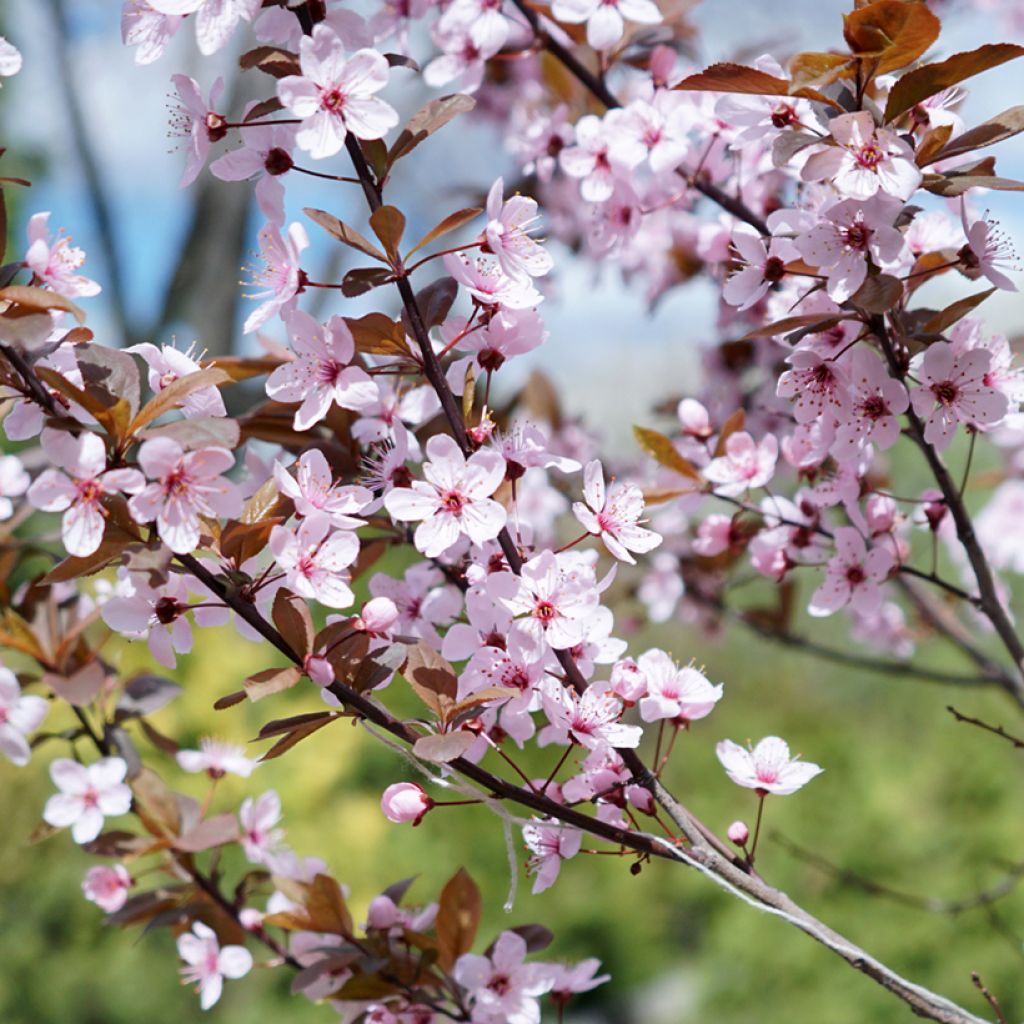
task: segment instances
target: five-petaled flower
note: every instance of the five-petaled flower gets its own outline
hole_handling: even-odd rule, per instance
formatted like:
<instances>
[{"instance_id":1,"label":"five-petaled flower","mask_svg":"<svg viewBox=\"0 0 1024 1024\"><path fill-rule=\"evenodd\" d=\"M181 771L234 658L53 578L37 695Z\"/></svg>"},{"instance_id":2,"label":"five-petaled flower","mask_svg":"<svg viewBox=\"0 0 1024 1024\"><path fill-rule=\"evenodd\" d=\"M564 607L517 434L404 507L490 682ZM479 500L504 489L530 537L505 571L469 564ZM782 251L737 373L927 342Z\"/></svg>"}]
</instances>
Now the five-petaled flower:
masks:
<instances>
[{"instance_id":1,"label":"five-petaled flower","mask_svg":"<svg viewBox=\"0 0 1024 1024\"><path fill-rule=\"evenodd\" d=\"M132 797L131 790L124 782L129 767L120 757L104 757L87 767L69 758L58 758L50 764L50 776L60 792L50 797L44 807L43 818L49 824L57 828L70 827L74 841L81 844L90 842L100 834L105 818L125 814L130 810Z\"/></svg>"},{"instance_id":2,"label":"five-petaled flower","mask_svg":"<svg viewBox=\"0 0 1024 1024\"><path fill-rule=\"evenodd\" d=\"M203 1010L211 1008L221 997L224 978L237 979L247 974L253 966L252 956L245 947L237 945L221 946L214 931L200 921L194 921L191 931L180 935L177 940L178 954L187 965L180 970L185 984L196 984L200 997L200 1005Z\"/></svg>"},{"instance_id":3,"label":"five-petaled flower","mask_svg":"<svg viewBox=\"0 0 1024 1024\"><path fill-rule=\"evenodd\" d=\"M875 611L882 602L880 585L886 580L897 562L890 547L879 545L869 551L863 538L854 527L841 527L835 531L836 554L827 564L825 581L814 591L808 611L811 615L822 617L830 615L848 604L856 612L865 614Z\"/></svg>"},{"instance_id":4,"label":"five-petaled flower","mask_svg":"<svg viewBox=\"0 0 1024 1024\"><path fill-rule=\"evenodd\" d=\"M638 525L644 510L644 499L640 488L633 484L616 483L606 490L603 469L598 459L587 463L584 473L584 496L587 504L576 502L573 506L573 514L588 532L599 537L612 555L622 561L635 565L635 561L630 552L645 553L654 549L663 541L661 535Z\"/></svg>"},{"instance_id":5,"label":"five-petaled flower","mask_svg":"<svg viewBox=\"0 0 1024 1024\"><path fill-rule=\"evenodd\" d=\"M746 749L729 740L720 741L716 747L716 754L731 780L740 786L755 790L760 794L791 795L823 771L820 766L791 757L790 750L786 742L779 737L770 736L763 739L751 749Z\"/></svg>"}]
</instances>

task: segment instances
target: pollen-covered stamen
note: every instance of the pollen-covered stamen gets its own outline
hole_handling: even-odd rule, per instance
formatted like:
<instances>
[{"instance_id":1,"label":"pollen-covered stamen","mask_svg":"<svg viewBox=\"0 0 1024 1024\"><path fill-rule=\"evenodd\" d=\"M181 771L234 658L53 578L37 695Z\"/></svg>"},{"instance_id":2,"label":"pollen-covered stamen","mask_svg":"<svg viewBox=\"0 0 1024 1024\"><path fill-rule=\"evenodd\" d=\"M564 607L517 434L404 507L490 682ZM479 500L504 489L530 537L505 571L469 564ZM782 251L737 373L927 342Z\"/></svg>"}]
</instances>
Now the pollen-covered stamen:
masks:
<instances>
[{"instance_id":1,"label":"pollen-covered stamen","mask_svg":"<svg viewBox=\"0 0 1024 1024\"><path fill-rule=\"evenodd\" d=\"M871 238L874 233L872 229L867 226L859 219L853 223L840 229L840 233L844 246L848 249L861 252L867 251Z\"/></svg>"},{"instance_id":2,"label":"pollen-covered stamen","mask_svg":"<svg viewBox=\"0 0 1024 1024\"><path fill-rule=\"evenodd\" d=\"M541 599L537 601L532 612L532 616L537 619L545 626L551 623L556 618L558 613L554 604L550 601Z\"/></svg>"},{"instance_id":3,"label":"pollen-covered stamen","mask_svg":"<svg viewBox=\"0 0 1024 1024\"><path fill-rule=\"evenodd\" d=\"M164 493L168 498L173 497L179 497L187 494L191 486L191 480L185 470L179 466L163 478L162 485Z\"/></svg>"},{"instance_id":4,"label":"pollen-covered stamen","mask_svg":"<svg viewBox=\"0 0 1024 1024\"><path fill-rule=\"evenodd\" d=\"M865 144L855 151L854 156L857 163L860 167L872 171L877 171L878 166L885 160L886 153L876 144L871 142Z\"/></svg>"},{"instance_id":5,"label":"pollen-covered stamen","mask_svg":"<svg viewBox=\"0 0 1024 1024\"><path fill-rule=\"evenodd\" d=\"M442 496L441 501L443 509L447 512L456 516L461 515L465 504L465 499L458 491L450 491Z\"/></svg>"},{"instance_id":6,"label":"pollen-covered stamen","mask_svg":"<svg viewBox=\"0 0 1024 1024\"><path fill-rule=\"evenodd\" d=\"M786 266L784 261L776 255L768 259L765 264L763 270L763 275L766 280L773 283L777 283L785 277L786 271Z\"/></svg>"},{"instance_id":7,"label":"pollen-covered stamen","mask_svg":"<svg viewBox=\"0 0 1024 1024\"><path fill-rule=\"evenodd\" d=\"M871 395L864 400L860 406L860 411L863 416L868 419L874 421L886 416L890 415L890 409L887 403L881 395Z\"/></svg>"},{"instance_id":8,"label":"pollen-covered stamen","mask_svg":"<svg viewBox=\"0 0 1024 1024\"><path fill-rule=\"evenodd\" d=\"M952 405L956 402L959 394L959 389L955 382L949 380L939 382L931 384L931 390L938 402L947 406Z\"/></svg>"},{"instance_id":9,"label":"pollen-covered stamen","mask_svg":"<svg viewBox=\"0 0 1024 1024\"><path fill-rule=\"evenodd\" d=\"M346 95L339 87L333 87L322 91L320 100L322 108L330 113L337 115L342 112L346 101Z\"/></svg>"}]
</instances>

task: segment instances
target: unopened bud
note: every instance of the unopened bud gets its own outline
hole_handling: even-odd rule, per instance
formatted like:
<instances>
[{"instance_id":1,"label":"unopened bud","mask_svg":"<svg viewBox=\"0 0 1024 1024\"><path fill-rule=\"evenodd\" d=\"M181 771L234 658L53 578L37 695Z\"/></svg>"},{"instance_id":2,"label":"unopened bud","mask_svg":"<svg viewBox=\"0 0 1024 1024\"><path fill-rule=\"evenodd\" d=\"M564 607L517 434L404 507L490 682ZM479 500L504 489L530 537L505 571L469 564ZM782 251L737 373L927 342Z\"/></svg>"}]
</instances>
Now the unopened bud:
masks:
<instances>
[{"instance_id":1,"label":"unopened bud","mask_svg":"<svg viewBox=\"0 0 1024 1024\"><path fill-rule=\"evenodd\" d=\"M731 842L740 847L744 847L748 841L749 835L749 830L746 824L741 821L734 821L729 827L727 831L727 837Z\"/></svg>"},{"instance_id":2,"label":"unopened bud","mask_svg":"<svg viewBox=\"0 0 1024 1024\"><path fill-rule=\"evenodd\" d=\"M308 655L304 661L304 671L314 683L322 687L328 686L336 680L334 670L327 658L317 655Z\"/></svg>"},{"instance_id":3,"label":"unopened bud","mask_svg":"<svg viewBox=\"0 0 1024 1024\"><path fill-rule=\"evenodd\" d=\"M372 599L364 604L360 616L354 621L353 625L356 630L369 633L382 634L388 633L395 625L399 617L399 613L396 605L391 599L384 597L378 597Z\"/></svg>"},{"instance_id":4,"label":"unopened bud","mask_svg":"<svg viewBox=\"0 0 1024 1024\"><path fill-rule=\"evenodd\" d=\"M415 826L419 824L425 814L434 806L434 802L419 785L412 783L398 783L387 787L382 796L381 803L382 811L389 820L395 823L411 823Z\"/></svg>"}]
</instances>

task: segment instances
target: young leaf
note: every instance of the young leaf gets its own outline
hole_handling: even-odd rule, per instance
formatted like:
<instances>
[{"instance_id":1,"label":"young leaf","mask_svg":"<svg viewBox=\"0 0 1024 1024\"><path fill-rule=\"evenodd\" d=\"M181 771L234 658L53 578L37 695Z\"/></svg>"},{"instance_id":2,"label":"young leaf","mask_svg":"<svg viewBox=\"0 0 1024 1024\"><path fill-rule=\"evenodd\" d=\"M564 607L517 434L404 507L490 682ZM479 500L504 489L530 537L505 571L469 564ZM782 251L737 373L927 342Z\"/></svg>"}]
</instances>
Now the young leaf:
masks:
<instances>
[{"instance_id":1,"label":"young leaf","mask_svg":"<svg viewBox=\"0 0 1024 1024\"><path fill-rule=\"evenodd\" d=\"M391 148L387 157L388 168L409 153L433 133L437 131L460 113L473 109L475 101L470 95L456 94L443 97L430 101L412 117Z\"/></svg>"},{"instance_id":2,"label":"young leaf","mask_svg":"<svg viewBox=\"0 0 1024 1024\"><path fill-rule=\"evenodd\" d=\"M457 229L475 218L482 212L482 208L474 207L460 209L450 214L441 221L422 238L406 255L406 260L425 246L445 235Z\"/></svg>"},{"instance_id":3,"label":"young leaf","mask_svg":"<svg viewBox=\"0 0 1024 1024\"><path fill-rule=\"evenodd\" d=\"M443 724L455 704L458 687L458 677L450 663L425 642L421 641L408 650L407 658L402 673L422 701L438 715Z\"/></svg>"},{"instance_id":4,"label":"young leaf","mask_svg":"<svg viewBox=\"0 0 1024 1024\"><path fill-rule=\"evenodd\" d=\"M1024 55L1024 46L1010 43L985 44L972 51L955 54L944 61L915 68L899 78L889 92L884 117L886 124L922 101L973 76Z\"/></svg>"},{"instance_id":5,"label":"young leaf","mask_svg":"<svg viewBox=\"0 0 1024 1024\"><path fill-rule=\"evenodd\" d=\"M838 108L836 101L812 89L801 87L794 88L794 83L755 68L730 62L722 62L711 65L703 71L689 76L674 86L674 90L721 92L785 97L794 96L816 100Z\"/></svg>"},{"instance_id":6,"label":"young leaf","mask_svg":"<svg viewBox=\"0 0 1024 1024\"><path fill-rule=\"evenodd\" d=\"M406 336L401 324L380 313L370 313L358 318L345 318L346 323L351 331L357 351L370 354L409 356L409 349L405 342Z\"/></svg>"},{"instance_id":7,"label":"young leaf","mask_svg":"<svg viewBox=\"0 0 1024 1024\"><path fill-rule=\"evenodd\" d=\"M932 156L930 162L949 159L998 143L1014 136L1024 130L1024 106L1015 106L958 136Z\"/></svg>"},{"instance_id":8,"label":"young leaf","mask_svg":"<svg viewBox=\"0 0 1024 1024\"><path fill-rule=\"evenodd\" d=\"M851 58L840 54L813 52L804 52L796 55L789 60L788 68L791 78L791 86L792 90L815 89L823 87L842 78L851 76L853 72Z\"/></svg>"},{"instance_id":9,"label":"young leaf","mask_svg":"<svg viewBox=\"0 0 1024 1024\"><path fill-rule=\"evenodd\" d=\"M333 215L321 210L313 208L304 208L303 212L311 219L339 241L383 263L387 263L387 257L371 242L353 228L343 222Z\"/></svg>"},{"instance_id":10,"label":"young leaf","mask_svg":"<svg viewBox=\"0 0 1024 1024\"><path fill-rule=\"evenodd\" d=\"M941 27L940 19L923 3L900 0L877 0L844 16L844 37L852 52L859 57L871 59L870 69L873 75L886 73L908 65L920 57L937 40Z\"/></svg>"},{"instance_id":11,"label":"young leaf","mask_svg":"<svg viewBox=\"0 0 1024 1024\"><path fill-rule=\"evenodd\" d=\"M350 298L358 296L393 281L393 272L388 268L357 268L347 272L342 281L341 290L343 295Z\"/></svg>"},{"instance_id":12,"label":"young leaf","mask_svg":"<svg viewBox=\"0 0 1024 1024\"><path fill-rule=\"evenodd\" d=\"M260 759L261 763L281 756L297 744L337 718L336 714L315 713L310 715L296 717L307 719L305 723L297 726L286 733Z\"/></svg>"},{"instance_id":13,"label":"young leaf","mask_svg":"<svg viewBox=\"0 0 1024 1024\"><path fill-rule=\"evenodd\" d=\"M239 59L239 65L244 70L256 68L275 78L282 78L302 73L298 57L293 53L281 48L270 46L258 46L242 55Z\"/></svg>"},{"instance_id":14,"label":"young leaf","mask_svg":"<svg viewBox=\"0 0 1024 1024\"><path fill-rule=\"evenodd\" d=\"M383 246L392 263L396 263L399 258L399 248L405 227L405 217L396 207L385 205L374 211L370 218L370 225L374 233Z\"/></svg>"},{"instance_id":15,"label":"young leaf","mask_svg":"<svg viewBox=\"0 0 1024 1024\"><path fill-rule=\"evenodd\" d=\"M924 326L925 333L941 334L973 310L998 290L993 287L986 290L964 298L953 303L942 310L929 320Z\"/></svg>"},{"instance_id":16,"label":"young leaf","mask_svg":"<svg viewBox=\"0 0 1024 1024\"><path fill-rule=\"evenodd\" d=\"M80 324L85 322L85 313L69 299L55 292L36 287L23 285L11 285L0 289L0 302L6 301L29 310L40 311L60 310L72 313Z\"/></svg>"},{"instance_id":17,"label":"young leaf","mask_svg":"<svg viewBox=\"0 0 1024 1024\"><path fill-rule=\"evenodd\" d=\"M315 633L315 629L307 602L286 588L278 589L273 602L272 613L273 622L293 651L300 657L304 657L312 651Z\"/></svg>"},{"instance_id":18,"label":"young leaf","mask_svg":"<svg viewBox=\"0 0 1024 1024\"><path fill-rule=\"evenodd\" d=\"M713 453L716 458L724 455L726 448L726 443L731 435L743 429L745 424L745 413L743 409L739 408L732 413L726 420L722 427Z\"/></svg>"},{"instance_id":19,"label":"young leaf","mask_svg":"<svg viewBox=\"0 0 1024 1024\"><path fill-rule=\"evenodd\" d=\"M158 393L139 411L129 426L128 435L134 434L177 406L179 402L192 393L203 388L214 387L231 382L231 376L221 368L209 367L178 378Z\"/></svg>"},{"instance_id":20,"label":"young leaf","mask_svg":"<svg viewBox=\"0 0 1024 1024\"><path fill-rule=\"evenodd\" d=\"M702 478L694 466L679 453L669 438L652 429L634 425L633 432L641 448L661 465L678 473L683 476L696 482L702 482Z\"/></svg>"},{"instance_id":21,"label":"young leaf","mask_svg":"<svg viewBox=\"0 0 1024 1024\"><path fill-rule=\"evenodd\" d=\"M887 312L895 306L904 295L904 283L890 274L878 274L873 276L869 276L858 290L850 299L852 305L867 312L879 314Z\"/></svg>"},{"instance_id":22,"label":"young leaf","mask_svg":"<svg viewBox=\"0 0 1024 1024\"><path fill-rule=\"evenodd\" d=\"M266 669L249 676L244 683L246 695L254 702L293 687L302 677L301 671L296 665Z\"/></svg>"},{"instance_id":23,"label":"young leaf","mask_svg":"<svg viewBox=\"0 0 1024 1024\"><path fill-rule=\"evenodd\" d=\"M439 962L444 970L451 971L458 957L471 950L479 926L482 909L482 901L479 889L465 868L460 868L446 884L440 895L435 928L438 942Z\"/></svg>"}]
</instances>

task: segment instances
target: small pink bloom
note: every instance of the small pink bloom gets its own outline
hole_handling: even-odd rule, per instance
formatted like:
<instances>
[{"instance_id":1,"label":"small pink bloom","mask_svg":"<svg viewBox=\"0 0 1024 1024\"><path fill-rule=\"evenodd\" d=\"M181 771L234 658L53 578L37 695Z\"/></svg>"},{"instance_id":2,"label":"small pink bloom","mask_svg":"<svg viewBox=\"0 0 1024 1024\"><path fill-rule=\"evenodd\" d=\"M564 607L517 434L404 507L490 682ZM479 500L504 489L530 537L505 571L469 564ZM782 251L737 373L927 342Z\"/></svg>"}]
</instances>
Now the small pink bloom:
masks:
<instances>
[{"instance_id":1,"label":"small pink bloom","mask_svg":"<svg viewBox=\"0 0 1024 1024\"><path fill-rule=\"evenodd\" d=\"M588 44L596 50L603 51L611 49L623 37L626 20L645 25L656 24L662 22L662 13L652 0L554 0L551 13L557 20L573 24L586 23Z\"/></svg>"},{"instance_id":2,"label":"small pink bloom","mask_svg":"<svg viewBox=\"0 0 1024 1024\"><path fill-rule=\"evenodd\" d=\"M550 888L557 879L562 861L570 859L578 854L581 846L582 834L580 830L557 823L535 822L523 826L523 837L530 854L529 869L535 876L532 892L536 895Z\"/></svg>"},{"instance_id":3,"label":"small pink bloom","mask_svg":"<svg viewBox=\"0 0 1024 1024\"><path fill-rule=\"evenodd\" d=\"M382 796L381 807L385 816L394 823L410 823L417 826L428 811L434 806L434 802L419 785L412 783L397 783L387 787Z\"/></svg>"},{"instance_id":4,"label":"small pink bloom","mask_svg":"<svg viewBox=\"0 0 1024 1024\"><path fill-rule=\"evenodd\" d=\"M326 458L321 449L312 449L303 453L293 468L297 469L295 477L278 462L274 463L273 475L280 492L293 500L297 514L306 517L321 515L326 516L333 527L341 529L356 529L364 525L364 521L351 514L361 511L372 499L372 494L366 487L352 486L335 486L334 478Z\"/></svg>"},{"instance_id":5,"label":"small pink bloom","mask_svg":"<svg viewBox=\"0 0 1024 1024\"><path fill-rule=\"evenodd\" d=\"M23 62L22 55L16 47L4 38L0 36L0 77L10 77L20 72Z\"/></svg>"},{"instance_id":6,"label":"small pink bloom","mask_svg":"<svg viewBox=\"0 0 1024 1024\"><path fill-rule=\"evenodd\" d=\"M881 602L880 584L886 580L895 565L895 558L889 546L877 546L869 551L859 532L854 527L841 527L835 531L836 555L828 562L825 580L814 593L808 610L811 615L822 617L830 615L848 604L857 612L868 613L875 610Z\"/></svg>"},{"instance_id":7,"label":"small pink bloom","mask_svg":"<svg viewBox=\"0 0 1024 1024\"><path fill-rule=\"evenodd\" d=\"M126 814L130 810L132 796L130 788L123 781L127 773L127 763L119 757L104 757L87 767L67 758L58 758L50 765L50 776L60 792L49 798L44 808L43 817L47 823L57 828L71 827L72 837L77 844L89 843L100 834L105 817Z\"/></svg>"},{"instance_id":8,"label":"small pink bloom","mask_svg":"<svg viewBox=\"0 0 1024 1024\"><path fill-rule=\"evenodd\" d=\"M245 756L243 748L205 737L200 740L200 750L181 750L176 755L176 761L183 770L190 773L205 772L211 779L218 779L230 773L247 779L257 766L257 762Z\"/></svg>"},{"instance_id":9,"label":"small pink bloom","mask_svg":"<svg viewBox=\"0 0 1024 1024\"><path fill-rule=\"evenodd\" d=\"M104 443L98 434L83 431L77 438L64 431L45 429L41 437L42 446L49 459L64 469L46 469L29 488L28 497L33 506L44 511L63 511L62 526L62 540L69 554L81 557L90 555L99 548L104 533L107 512L100 501L104 497L118 492L137 494L145 485L145 477L136 469L108 470Z\"/></svg>"},{"instance_id":10,"label":"small pink bloom","mask_svg":"<svg viewBox=\"0 0 1024 1024\"><path fill-rule=\"evenodd\" d=\"M145 441L139 451L139 462L147 476L152 481L130 500L129 509L136 522L145 523L156 521L160 538L176 553L183 554L192 552L199 543L200 530L199 516L237 516L241 511L242 501L236 485L221 476L234 465L234 458L229 450L218 447L208 447L186 454L178 442L166 437L158 437Z\"/></svg>"},{"instance_id":11,"label":"small pink bloom","mask_svg":"<svg viewBox=\"0 0 1024 1024\"><path fill-rule=\"evenodd\" d=\"M551 997L556 1003L564 1003L574 994L590 991L610 980L610 974L596 975L602 963L597 958L588 958L575 965L555 965L554 970Z\"/></svg>"},{"instance_id":12,"label":"small pink bloom","mask_svg":"<svg viewBox=\"0 0 1024 1024\"><path fill-rule=\"evenodd\" d=\"M208 56L222 48L227 42L240 20L251 22L261 10L262 0L148 0L150 6L160 14L178 18L194 14L197 46L203 55Z\"/></svg>"},{"instance_id":13,"label":"small pink bloom","mask_svg":"<svg viewBox=\"0 0 1024 1024\"><path fill-rule=\"evenodd\" d=\"M184 983L197 985L201 1009L206 1010L212 1007L221 997L224 978L237 979L247 974L253 966L252 956L244 946L230 945L221 947L213 930L199 921L194 921L192 931L177 937L178 954L187 965L180 970Z\"/></svg>"},{"instance_id":14,"label":"small pink bloom","mask_svg":"<svg viewBox=\"0 0 1024 1024\"><path fill-rule=\"evenodd\" d=\"M504 184L502 178L498 178L492 186L488 195L486 210L488 222L480 239L486 243L486 250L496 256L503 271L510 278L521 281L547 274L553 266L552 256L528 233L539 220L536 201L528 197L516 195L507 200L503 200Z\"/></svg>"},{"instance_id":15,"label":"small pink bloom","mask_svg":"<svg viewBox=\"0 0 1024 1024\"><path fill-rule=\"evenodd\" d=\"M154 62L162 56L171 40L184 20L181 15L165 15L154 9L147 0L125 0L121 20L121 34L124 45L137 47L135 55L135 64L146 65Z\"/></svg>"},{"instance_id":16,"label":"small pink bloom","mask_svg":"<svg viewBox=\"0 0 1024 1024\"><path fill-rule=\"evenodd\" d=\"M845 368L833 359L825 358L812 348L801 348L791 354L786 360L791 367L780 376L777 386L778 397L793 399L793 414L798 424L812 423L827 418L831 420L845 414L848 402L847 391L847 374Z\"/></svg>"},{"instance_id":17,"label":"small pink bloom","mask_svg":"<svg viewBox=\"0 0 1024 1024\"><path fill-rule=\"evenodd\" d=\"M388 84L389 66L383 55L372 49L359 50L347 58L341 38L326 24L317 24L312 35L303 37L299 46L302 75L284 77L278 83L278 96L284 106L304 122L296 134L296 143L315 159L330 157L341 150L350 131L357 139L370 140L381 138L400 121L397 112L384 101L373 95Z\"/></svg>"},{"instance_id":18,"label":"small pink bloom","mask_svg":"<svg viewBox=\"0 0 1024 1024\"><path fill-rule=\"evenodd\" d=\"M744 822L737 820L732 823L728 828L726 833L729 840L736 845L741 847L745 846L749 838L749 830L747 826Z\"/></svg>"},{"instance_id":19,"label":"small pink bloom","mask_svg":"<svg viewBox=\"0 0 1024 1024\"><path fill-rule=\"evenodd\" d=\"M539 686L542 706L550 725L541 732L540 745L551 743L562 745L576 743L591 750L608 747L623 748L636 748L639 744L642 733L641 727L622 724L620 720L624 708L619 699L610 692L604 692L595 683L580 695L557 680L548 680Z\"/></svg>"},{"instance_id":20,"label":"small pink bloom","mask_svg":"<svg viewBox=\"0 0 1024 1024\"><path fill-rule=\"evenodd\" d=\"M847 461L857 457L864 443L870 441L883 450L891 447L898 439L900 431L899 415L906 411L909 404L909 397L903 384L889 375L881 359L869 349L858 347L852 354L849 365L849 396L839 420L836 436L831 452L838 460Z\"/></svg>"},{"instance_id":21,"label":"small pink bloom","mask_svg":"<svg viewBox=\"0 0 1024 1024\"><path fill-rule=\"evenodd\" d=\"M181 102L171 108L170 130L172 135L182 137L187 140L188 148L184 173L179 187L186 187L196 180L207 160L211 144L225 138L228 130L225 117L214 109L224 92L224 79L219 77L212 86L208 102L204 102L198 84L191 77L181 74L171 76Z\"/></svg>"},{"instance_id":22,"label":"small pink bloom","mask_svg":"<svg viewBox=\"0 0 1024 1024\"><path fill-rule=\"evenodd\" d=\"M248 334L260 327L281 311L291 308L301 286L300 256L310 243L302 223L294 222L288 228L287 237L283 237L278 226L273 223L265 224L258 234L260 254L265 268L254 276L254 286L266 285L265 289L246 297L265 299L263 303L246 318L243 330Z\"/></svg>"},{"instance_id":23,"label":"small pink bloom","mask_svg":"<svg viewBox=\"0 0 1024 1024\"><path fill-rule=\"evenodd\" d=\"M275 857L282 850L283 831L274 827L281 820L281 803L276 791L269 790L257 798L247 798L240 807L239 816L241 828L241 843L248 860L253 863L271 865Z\"/></svg>"},{"instance_id":24,"label":"small pink bloom","mask_svg":"<svg viewBox=\"0 0 1024 1024\"><path fill-rule=\"evenodd\" d=\"M15 455L0 455L0 522L7 520L13 515L14 508L11 498L22 496L29 488L31 480L20 459Z\"/></svg>"},{"instance_id":25,"label":"small pink bloom","mask_svg":"<svg viewBox=\"0 0 1024 1024\"><path fill-rule=\"evenodd\" d=\"M414 538L417 549L427 557L438 557L465 534L473 543L481 544L498 536L506 521L504 506L489 498L505 478L505 463L501 456L492 451L479 451L466 458L452 438L447 435L435 435L426 444L427 461L423 467L425 481L413 481L411 487L396 487L385 496L385 506L392 517L400 521L421 521Z\"/></svg>"},{"instance_id":26,"label":"small pink bloom","mask_svg":"<svg viewBox=\"0 0 1024 1024\"><path fill-rule=\"evenodd\" d=\"M588 463L584 471L584 493L586 504L575 502L572 513L588 532L600 538L610 553L620 561L636 564L630 552L645 553L652 550L662 542L661 535L638 525L644 510L643 494L638 486L631 484L615 484L606 491L603 469L599 461L595 460Z\"/></svg>"},{"instance_id":27,"label":"small pink bloom","mask_svg":"<svg viewBox=\"0 0 1024 1024\"><path fill-rule=\"evenodd\" d=\"M766 295L770 289L783 280L786 274L786 264L799 258L799 252L791 240L781 237L770 238L767 243L757 231L748 225L742 224L734 229L731 242L745 266L727 279L722 291L722 297L726 302L742 311L752 307Z\"/></svg>"},{"instance_id":28,"label":"small pink bloom","mask_svg":"<svg viewBox=\"0 0 1024 1024\"><path fill-rule=\"evenodd\" d=\"M966 202L961 201L961 214L964 232L968 242L958 252L961 267L966 275L973 279L984 276L997 288L1010 291L1018 291L1016 283L1005 274L1004 270L1019 271L1020 267L1016 260L1016 254L1009 236L998 228L996 222L989 221L987 213L969 224L967 219Z\"/></svg>"},{"instance_id":29,"label":"small pink bloom","mask_svg":"<svg viewBox=\"0 0 1024 1024\"><path fill-rule=\"evenodd\" d=\"M359 551L359 540L353 532L341 530L331 532L330 521L323 517L303 519L296 530L282 525L273 526L269 546L279 567L285 572L287 585L299 595L307 599L313 599L330 608L344 608L352 604L354 596L349 586L346 570L357 558Z\"/></svg>"},{"instance_id":30,"label":"small pink bloom","mask_svg":"<svg viewBox=\"0 0 1024 1024\"><path fill-rule=\"evenodd\" d=\"M778 454L778 443L774 435L770 434L757 444L748 432L738 431L727 437L724 454L712 460L704 471L705 478L713 484L716 492L726 496L736 496L747 490L764 486L773 478Z\"/></svg>"},{"instance_id":31,"label":"small pink bloom","mask_svg":"<svg viewBox=\"0 0 1024 1024\"><path fill-rule=\"evenodd\" d=\"M575 127L575 145L563 148L559 155L559 163L566 176L581 180L580 195L586 202L601 203L611 199L615 188L616 169L628 169L628 165L622 163L616 145L616 135L612 127L593 114L587 114L578 120Z\"/></svg>"},{"instance_id":32,"label":"small pink bloom","mask_svg":"<svg viewBox=\"0 0 1024 1024\"><path fill-rule=\"evenodd\" d=\"M731 780L743 787L753 789L763 794L791 795L824 770L820 766L791 757L788 745L779 737L771 736L763 739L752 749L745 749L729 740L724 740L717 744L716 753Z\"/></svg>"},{"instance_id":33,"label":"small pink bloom","mask_svg":"<svg viewBox=\"0 0 1024 1024\"><path fill-rule=\"evenodd\" d=\"M323 687L330 686L335 680L335 674L334 669L329 660L322 656L310 654L305 657L303 664L303 669L306 675L317 685Z\"/></svg>"},{"instance_id":34,"label":"small pink bloom","mask_svg":"<svg viewBox=\"0 0 1024 1024\"><path fill-rule=\"evenodd\" d=\"M148 383L154 393L158 393L179 379L204 369L194 354L194 345L184 352L171 345L156 346L150 343L141 343L125 349L142 357L148 367ZM180 406L186 417L221 417L227 415L223 399L217 387L212 386L192 391L181 400Z\"/></svg>"},{"instance_id":35,"label":"small pink bloom","mask_svg":"<svg viewBox=\"0 0 1024 1024\"><path fill-rule=\"evenodd\" d=\"M26 252L25 263L43 285L68 298L91 297L100 293L101 289L98 283L77 273L85 260L84 250L72 245L69 237L60 234L51 242L48 227L49 212L35 213L29 220L27 231L29 246Z\"/></svg>"},{"instance_id":36,"label":"small pink bloom","mask_svg":"<svg viewBox=\"0 0 1024 1024\"><path fill-rule=\"evenodd\" d=\"M653 649L644 653L638 660L638 666L646 679L648 692L640 701L640 716L643 721L650 722L668 719L681 725L703 718L710 714L722 696L723 688L721 684L714 685L694 667L679 667L665 651Z\"/></svg>"},{"instance_id":37,"label":"small pink bloom","mask_svg":"<svg viewBox=\"0 0 1024 1024\"><path fill-rule=\"evenodd\" d=\"M375 597L364 604L360 615L353 624L354 628L369 633L382 635L389 634L399 620L399 612L397 607L391 599L386 597Z\"/></svg>"},{"instance_id":38,"label":"small pink bloom","mask_svg":"<svg viewBox=\"0 0 1024 1024\"><path fill-rule=\"evenodd\" d=\"M131 877L122 864L116 864L111 866L102 865L94 866L87 871L82 886L83 893L88 900L94 903L107 913L114 913L126 903L128 892L133 883Z\"/></svg>"},{"instance_id":39,"label":"small pink bloom","mask_svg":"<svg viewBox=\"0 0 1024 1024\"><path fill-rule=\"evenodd\" d=\"M523 963L528 952L526 941L515 932L506 931L499 936L489 957L466 953L457 959L453 972L454 979L467 991L473 1010L473 1020L500 1022L504 1024L538 1024L541 1016L537 998L550 990L554 980L552 971L547 965Z\"/></svg>"},{"instance_id":40,"label":"small pink bloom","mask_svg":"<svg viewBox=\"0 0 1024 1024\"><path fill-rule=\"evenodd\" d=\"M31 752L27 737L41 725L49 710L49 702L39 695L23 695L16 676L6 666L0 665L0 752L13 764L20 767L29 763Z\"/></svg>"},{"instance_id":41,"label":"small pink bloom","mask_svg":"<svg viewBox=\"0 0 1024 1024\"><path fill-rule=\"evenodd\" d=\"M449 274L468 291L475 302L482 306L521 310L538 306L544 297L535 289L530 281L516 280L506 276L496 261L481 257L471 259L461 252L450 253L443 257L445 267Z\"/></svg>"}]
</instances>

